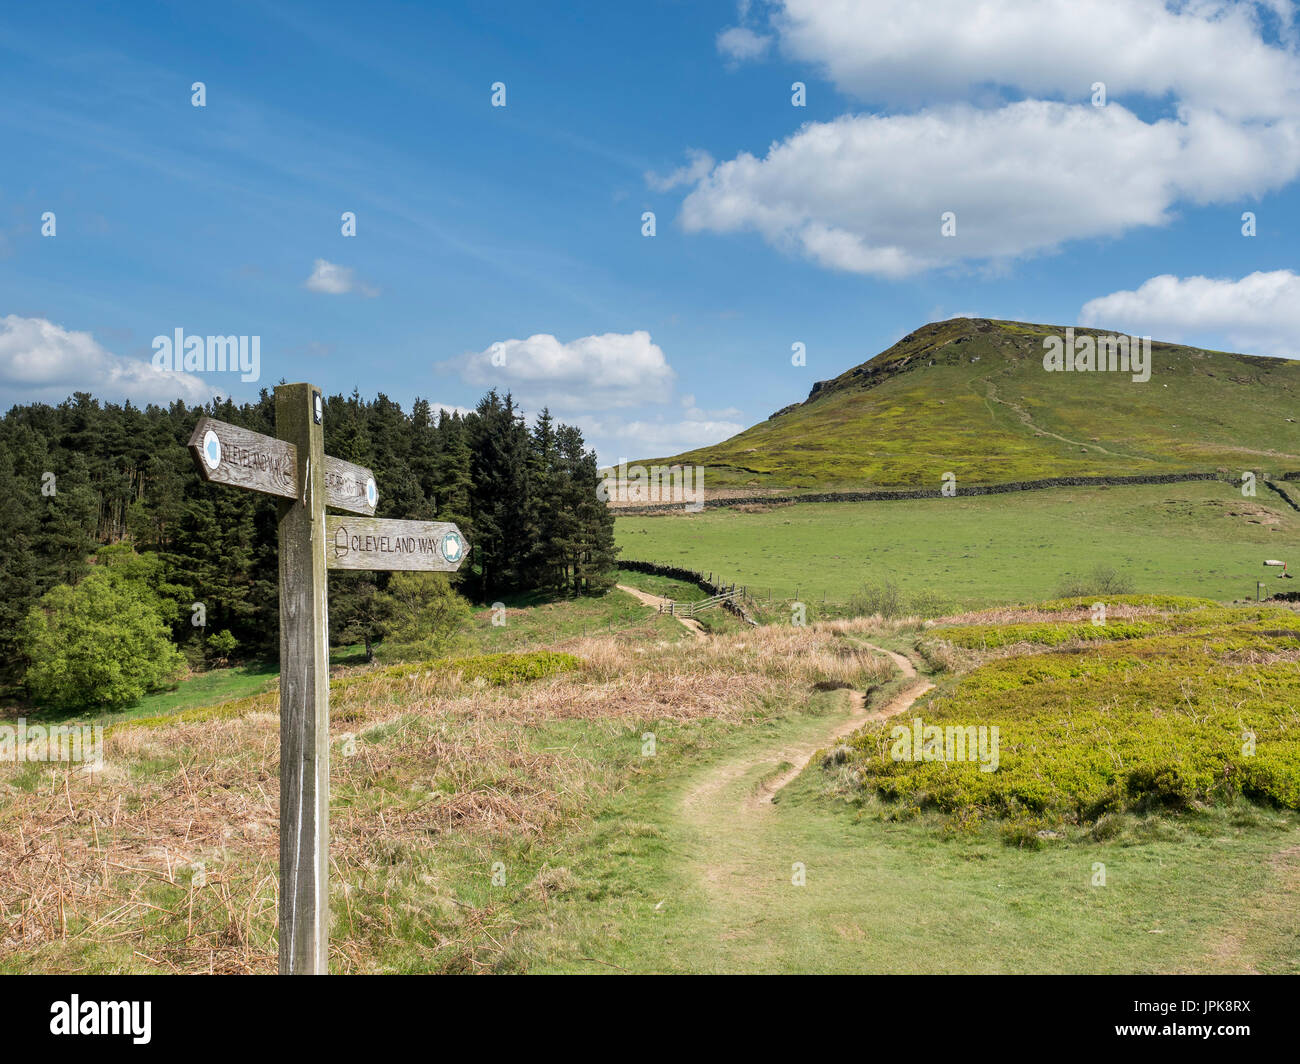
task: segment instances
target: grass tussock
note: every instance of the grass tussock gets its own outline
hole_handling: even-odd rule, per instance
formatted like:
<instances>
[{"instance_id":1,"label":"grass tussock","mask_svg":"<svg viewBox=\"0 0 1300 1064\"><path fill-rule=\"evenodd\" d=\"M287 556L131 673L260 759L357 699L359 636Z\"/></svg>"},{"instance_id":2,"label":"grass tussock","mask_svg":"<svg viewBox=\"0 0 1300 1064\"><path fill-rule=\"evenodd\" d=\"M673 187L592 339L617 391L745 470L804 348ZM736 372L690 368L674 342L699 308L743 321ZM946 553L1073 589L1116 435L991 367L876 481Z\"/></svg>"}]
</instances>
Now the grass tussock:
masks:
<instances>
[{"instance_id":1,"label":"grass tussock","mask_svg":"<svg viewBox=\"0 0 1300 1064\"><path fill-rule=\"evenodd\" d=\"M699 642L648 642L623 634L569 638L564 653L505 654L349 670L331 685L332 969L339 971L499 971L516 965L509 912L490 880L498 862L510 876L538 863L521 887L545 899L585 888L546 854L555 841L591 815L592 805L624 785L644 731L747 721L831 681L864 689L889 677L893 665L827 627L752 630ZM275 690L225 705L125 722L106 731L103 768L35 764L0 766L0 971L60 970L247 973L275 971L278 864L279 716ZM620 753L601 760L573 743L550 745L538 737L576 723Z\"/></svg>"}]
</instances>

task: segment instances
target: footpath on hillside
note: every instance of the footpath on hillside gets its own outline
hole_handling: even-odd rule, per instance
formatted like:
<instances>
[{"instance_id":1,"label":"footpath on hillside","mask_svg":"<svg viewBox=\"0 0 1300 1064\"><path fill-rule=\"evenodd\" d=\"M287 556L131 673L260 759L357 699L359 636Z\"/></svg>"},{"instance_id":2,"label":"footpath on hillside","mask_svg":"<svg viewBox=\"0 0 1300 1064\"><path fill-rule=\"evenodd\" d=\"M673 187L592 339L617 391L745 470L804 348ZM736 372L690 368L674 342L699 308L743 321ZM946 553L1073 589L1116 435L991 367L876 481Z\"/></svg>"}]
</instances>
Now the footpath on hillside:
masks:
<instances>
[{"instance_id":1,"label":"footpath on hillside","mask_svg":"<svg viewBox=\"0 0 1300 1064\"><path fill-rule=\"evenodd\" d=\"M673 600L648 593L627 585L617 584L617 588L629 594L646 605L661 610ZM703 640L707 637L699 620L673 613L671 615L689 630L697 640Z\"/></svg>"}]
</instances>

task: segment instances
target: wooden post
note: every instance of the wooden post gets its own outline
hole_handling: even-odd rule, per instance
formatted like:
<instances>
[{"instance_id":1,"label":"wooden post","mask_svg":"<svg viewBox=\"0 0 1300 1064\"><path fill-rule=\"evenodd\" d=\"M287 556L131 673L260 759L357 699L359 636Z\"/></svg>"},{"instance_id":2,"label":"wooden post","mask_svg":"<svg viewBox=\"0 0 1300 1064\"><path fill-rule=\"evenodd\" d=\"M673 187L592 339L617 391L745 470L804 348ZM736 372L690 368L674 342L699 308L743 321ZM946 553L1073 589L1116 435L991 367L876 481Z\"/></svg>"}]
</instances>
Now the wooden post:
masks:
<instances>
[{"instance_id":1,"label":"wooden post","mask_svg":"<svg viewBox=\"0 0 1300 1064\"><path fill-rule=\"evenodd\" d=\"M328 969L329 711L325 463L320 393L307 383L275 387L276 436L295 445L298 464L298 498L279 503L280 683L281 733L279 963L280 974L326 974Z\"/></svg>"},{"instance_id":2,"label":"wooden post","mask_svg":"<svg viewBox=\"0 0 1300 1064\"><path fill-rule=\"evenodd\" d=\"M261 492L280 499L278 526L279 548L281 762L279 940L279 967L282 974L324 974L328 971L329 711L327 569L456 571L465 559L467 545L453 523L374 519L379 494L372 470L323 454L323 403L319 391L305 383L275 388L277 439L204 416L198 420L188 445L205 481ZM359 516L326 518L326 505Z\"/></svg>"}]
</instances>

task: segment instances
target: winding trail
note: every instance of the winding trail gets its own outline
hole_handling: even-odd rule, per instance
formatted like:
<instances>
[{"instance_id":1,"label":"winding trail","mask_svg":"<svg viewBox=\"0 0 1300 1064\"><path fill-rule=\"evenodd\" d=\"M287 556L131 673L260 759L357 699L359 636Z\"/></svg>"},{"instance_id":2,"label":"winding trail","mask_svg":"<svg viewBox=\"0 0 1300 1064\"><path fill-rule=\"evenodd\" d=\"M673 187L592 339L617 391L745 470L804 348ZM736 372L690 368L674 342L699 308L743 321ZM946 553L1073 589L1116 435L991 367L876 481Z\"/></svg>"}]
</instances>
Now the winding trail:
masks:
<instances>
[{"instance_id":1,"label":"winding trail","mask_svg":"<svg viewBox=\"0 0 1300 1064\"><path fill-rule=\"evenodd\" d=\"M869 712L863 692L847 691L848 714L831 722L815 717L777 741L758 742L694 778L673 811L678 828L669 835L678 839L692 875L704 889L709 920L718 927L723 943L761 941L763 926L788 928L798 921L797 911L783 901L771 870L782 865L777 853L821 861L830 856L822 849L816 859L778 812L775 797L807 768L816 753L872 720L883 720L905 712L934 685L919 676L913 663L907 656L858 640L865 649L888 656L903 674L907 685L882 706ZM851 848L831 852L851 853Z\"/></svg>"},{"instance_id":2,"label":"winding trail","mask_svg":"<svg viewBox=\"0 0 1300 1064\"><path fill-rule=\"evenodd\" d=\"M757 786L742 796L739 808L751 814L771 807L777 794L804 771L815 753L856 730L869 721L884 720L905 712L934 685L919 677L912 661L904 655L864 642L863 646L874 652L887 655L910 683L883 706L871 712L867 711L865 694L855 691L849 692L849 714L829 729L791 743L747 752L744 757L726 763L708 773L687 794L683 802L684 812L697 821L717 808L716 800L730 784L764 766L776 767L785 764L793 766L777 775L765 777Z\"/></svg>"},{"instance_id":3,"label":"winding trail","mask_svg":"<svg viewBox=\"0 0 1300 1064\"><path fill-rule=\"evenodd\" d=\"M734 781L765 765L779 766L785 764L792 766L778 775L764 778L755 789L745 795L741 804L743 808L752 812L771 806L779 792L802 773L815 753L856 730L869 721L884 720L905 712L934 685L919 677L914 664L907 656L858 639L861 645L872 652L888 656L910 683L883 706L872 712L867 711L865 693L849 690L849 715L829 729L789 744L748 752L746 756L726 763L711 771L687 793L682 806L690 814L715 807L714 799ZM648 606L658 609L671 600L620 583L617 587ZM704 640L708 637L697 620L673 614L698 640Z\"/></svg>"},{"instance_id":4,"label":"winding trail","mask_svg":"<svg viewBox=\"0 0 1300 1064\"><path fill-rule=\"evenodd\" d=\"M759 786L747 804L754 808L773 803L778 792L802 773L815 753L833 742L850 734L869 721L880 721L904 713L923 695L933 688L933 684L919 677L912 661L904 655L864 642L866 649L889 656L906 679L913 681L882 707L869 713L866 709L866 697L862 692L850 691L850 716L835 727L819 741L801 744L779 755L781 761L790 762L794 767Z\"/></svg>"},{"instance_id":5,"label":"winding trail","mask_svg":"<svg viewBox=\"0 0 1300 1064\"><path fill-rule=\"evenodd\" d=\"M616 588L631 595L646 605L658 609L673 600L651 594L630 586L618 584ZM692 618L675 614L670 614L689 630L697 640L705 640L707 637L699 621Z\"/></svg>"},{"instance_id":6,"label":"winding trail","mask_svg":"<svg viewBox=\"0 0 1300 1064\"><path fill-rule=\"evenodd\" d=\"M682 773L658 779L621 811L630 839L631 871L619 866L614 889L591 918L591 901L579 901L583 953L555 970L701 973L1119 971L1155 970L1233 972L1282 970L1293 961L1290 935L1300 883L1300 850L1293 827L1267 890L1243 880L1245 908L1225 924L1214 895L1221 873L1218 855L1193 865L1194 886L1183 888L1182 860L1148 861L1143 892L1135 898L1137 916L1088 891L1075 851L1052 848L1030 855L998 845L973 861L966 847L937 846L926 827L909 827L844 808L805 779L780 802L773 801L826 748L864 724L902 716L933 687L906 655L855 639L857 646L889 657L899 671L896 694L873 710L858 691L772 715L727 735L710 760L684 763ZM1270 838L1240 851L1246 859L1267 860L1281 843ZM1151 929L1170 932L1157 943L1173 952L1153 959ZM658 597L624 587L646 606L658 606ZM1123 941L1115 940L1117 920L1129 929ZM608 868L607 850L601 849L600 869Z\"/></svg>"},{"instance_id":7,"label":"winding trail","mask_svg":"<svg viewBox=\"0 0 1300 1064\"><path fill-rule=\"evenodd\" d=\"M1012 410L1024 425L1033 430L1036 434L1049 437L1068 444L1114 457L1122 457L1137 461L1155 462L1156 460L1148 457L1110 450L1096 443L1072 439L1043 428L1034 422L1031 414L1016 403L999 397L996 387L990 379L986 377L978 379L986 384L988 389L987 398Z\"/></svg>"}]
</instances>

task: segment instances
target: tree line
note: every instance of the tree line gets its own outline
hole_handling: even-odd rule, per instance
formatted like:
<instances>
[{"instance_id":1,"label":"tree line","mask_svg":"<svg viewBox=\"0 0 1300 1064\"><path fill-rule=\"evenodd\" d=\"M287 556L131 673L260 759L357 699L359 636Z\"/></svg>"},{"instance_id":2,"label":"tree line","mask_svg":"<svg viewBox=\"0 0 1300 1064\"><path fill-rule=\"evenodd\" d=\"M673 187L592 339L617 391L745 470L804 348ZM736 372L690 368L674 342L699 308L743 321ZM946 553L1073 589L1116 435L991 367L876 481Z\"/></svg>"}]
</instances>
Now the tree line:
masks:
<instances>
[{"instance_id":1,"label":"tree line","mask_svg":"<svg viewBox=\"0 0 1300 1064\"><path fill-rule=\"evenodd\" d=\"M126 544L148 562L116 570L137 574L161 602L175 642L195 663L216 634L219 653L237 644L240 656L274 658L278 649L278 573L275 499L202 481L186 445L202 414L274 436L274 397L264 388L256 402L215 401L202 407L103 403L80 391L61 404L15 405L0 422L0 677L10 682L20 677L27 658L22 636L24 621L39 602L49 611L55 589L79 585L93 572L104 546ZM545 409L529 427L510 395L490 391L469 414L448 413L418 398L408 413L382 393L367 401L355 392L326 399L323 421L326 453L373 469L380 494L377 517L454 521L471 547L467 561L452 578L461 594L481 602L528 591L574 595L600 591L612 584L615 567L612 515L597 496L598 465L577 427L557 423ZM331 641L370 644L382 629L377 600L392 574L335 572L330 575Z\"/></svg>"}]
</instances>

